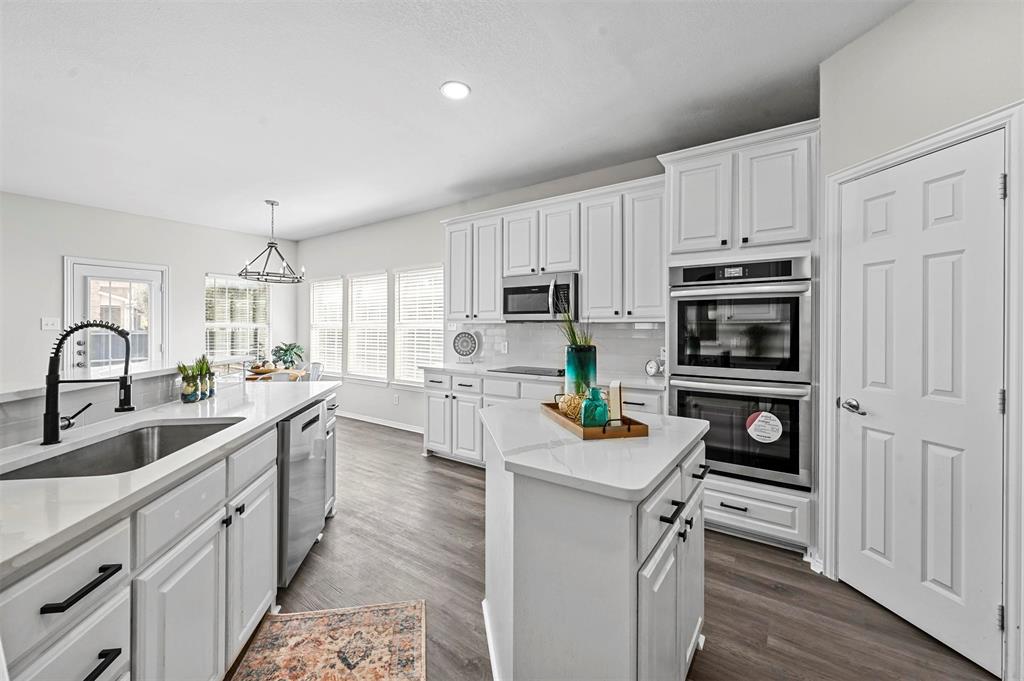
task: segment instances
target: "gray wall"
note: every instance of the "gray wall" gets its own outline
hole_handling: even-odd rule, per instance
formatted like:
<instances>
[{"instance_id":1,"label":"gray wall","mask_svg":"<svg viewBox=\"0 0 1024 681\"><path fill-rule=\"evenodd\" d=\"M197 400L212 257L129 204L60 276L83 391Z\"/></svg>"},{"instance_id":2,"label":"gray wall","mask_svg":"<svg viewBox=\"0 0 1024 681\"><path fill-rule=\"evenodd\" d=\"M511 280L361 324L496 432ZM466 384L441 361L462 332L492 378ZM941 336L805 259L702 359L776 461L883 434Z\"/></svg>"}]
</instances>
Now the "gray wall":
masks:
<instances>
[{"instance_id":1,"label":"gray wall","mask_svg":"<svg viewBox=\"0 0 1024 681\"><path fill-rule=\"evenodd\" d=\"M982 114L1024 98L1024 3L1016 0L953 2L917 0L825 60L820 66L820 105L822 164L825 175L879 155Z\"/></svg>"}]
</instances>

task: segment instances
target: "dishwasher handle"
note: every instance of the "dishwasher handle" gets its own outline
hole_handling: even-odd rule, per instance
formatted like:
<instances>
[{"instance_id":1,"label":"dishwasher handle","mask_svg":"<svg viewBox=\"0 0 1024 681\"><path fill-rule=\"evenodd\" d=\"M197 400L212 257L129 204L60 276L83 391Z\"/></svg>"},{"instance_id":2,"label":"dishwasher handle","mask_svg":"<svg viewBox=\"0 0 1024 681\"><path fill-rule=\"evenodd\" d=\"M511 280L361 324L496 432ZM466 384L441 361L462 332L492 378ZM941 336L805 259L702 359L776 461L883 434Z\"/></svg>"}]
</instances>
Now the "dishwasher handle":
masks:
<instances>
[{"instance_id":1,"label":"dishwasher handle","mask_svg":"<svg viewBox=\"0 0 1024 681\"><path fill-rule=\"evenodd\" d=\"M320 415L318 414L301 426L301 431L304 432L317 423L320 419Z\"/></svg>"}]
</instances>

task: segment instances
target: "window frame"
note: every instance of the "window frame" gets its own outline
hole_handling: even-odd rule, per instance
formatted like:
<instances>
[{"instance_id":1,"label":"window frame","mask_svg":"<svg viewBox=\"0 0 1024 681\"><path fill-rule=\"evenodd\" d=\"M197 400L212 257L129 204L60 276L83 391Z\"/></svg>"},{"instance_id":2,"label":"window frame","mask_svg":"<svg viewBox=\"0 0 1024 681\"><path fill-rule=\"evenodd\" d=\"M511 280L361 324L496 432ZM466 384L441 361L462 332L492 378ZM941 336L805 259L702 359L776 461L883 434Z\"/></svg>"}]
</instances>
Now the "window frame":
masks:
<instances>
[{"instance_id":1,"label":"window frame","mask_svg":"<svg viewBox=\"0 0 1024 681\"><path fill-rule=\"evenodd\" d=\"M216 278L247 282L236 274L227 274L207 271L204 275L204 294L203 299L204 303L203 318L203 341L202 345L204 352L210 357L211 361L236 360L240 359L244 361L255 360L255 355L238 355L230 354L222 356L217 356L207 351L206 342L206 333L210 324L205 319L205 304L207 285L205 281L209 278ZM272 349L274 347L273 336L273 289L270 284L263 282L252 282L256 284L263 284L267 290L267 359L271 359Z\"/></svg>"},{"instance_id":2,"label":"window frame","mask_svg":"<svg viewBox=\"0 0 1024 681\"><path fill-rule=\"evenodd\" d=\"M348 292L349 288L348 277L344 275L322 277L309 281L308 294L309 362L320 361L313 355L314 319L314 285L323 282L341 282L342 286L343 309L340 327L342 335L341 360L341 371L336 373L324 368L324 376L343 378L347 369L348 312ZM338 328L333 325L325 328Z\"/></svg>"},{"instance_id":3,"label":"window frame","mask_svg":"<svg viewBox=\"0 0 1024 681\"><path fill-rule=\"evenodd\" d=\"M345 305L343 339L344 352L343 371L343 378L358 383L365 383L383 386L390 386L393 382L393 335L392 331L394 310L390 302L393 295L393 279L391 271L386 269L352 273L345 275ZM352 303L353 280L384 275L385 280L385 316L384 329L387 334L385 345L385 377L371 376L352 372L349 359L349 350L353 335L351 329L351 317L354 307Z\"/></svg>"},{"instance_id":4,"label":"window frame","mask_svg":"<svg viewBox=\"0 0 1024 681\"><path fill-rule=\"evenodd\" d=\"M418 387L422 390L423 386L422 378L419 382L400 379L396 376L397 363L398 315L399 311L398 298L398 276L403 273L434 269L439 269L441 273L441 301L442 311L440 320L441 340L441 363L444 363L444 339L446 327L445 302L444 296L445 270L443 263L434 262L427 264L397 268L390 271L392 307L389 311L391 329L393 338L389 344L391 357L389 376L390 374L392 384L406 388Z\"/></svg>"}]
</instances>

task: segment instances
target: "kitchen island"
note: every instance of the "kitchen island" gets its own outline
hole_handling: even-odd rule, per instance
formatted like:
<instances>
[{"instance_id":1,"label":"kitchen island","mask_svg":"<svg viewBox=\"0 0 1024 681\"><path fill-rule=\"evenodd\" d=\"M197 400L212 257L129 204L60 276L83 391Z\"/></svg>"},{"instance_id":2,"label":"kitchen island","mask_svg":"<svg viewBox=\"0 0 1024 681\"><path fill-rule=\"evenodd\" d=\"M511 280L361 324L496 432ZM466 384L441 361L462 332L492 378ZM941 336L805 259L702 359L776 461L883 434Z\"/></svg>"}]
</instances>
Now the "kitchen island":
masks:
<instances>
[{"instance_id":1,"label":"kitchen island","mask_svg":"<svg viewBox=\"0 0 1024 681\"><path fill-rule=\"evenodd\" d=\"M697 648L702 644L703 606L703 480L707 473L702 438L709 428L706 421L649 414L638 415L649 427L649 437L582 441L543 414L537 401L523 400L482 409L486 479L486 590L483 609L494 680L643 680L682 679Z\"/></svg>"}]
</instances>

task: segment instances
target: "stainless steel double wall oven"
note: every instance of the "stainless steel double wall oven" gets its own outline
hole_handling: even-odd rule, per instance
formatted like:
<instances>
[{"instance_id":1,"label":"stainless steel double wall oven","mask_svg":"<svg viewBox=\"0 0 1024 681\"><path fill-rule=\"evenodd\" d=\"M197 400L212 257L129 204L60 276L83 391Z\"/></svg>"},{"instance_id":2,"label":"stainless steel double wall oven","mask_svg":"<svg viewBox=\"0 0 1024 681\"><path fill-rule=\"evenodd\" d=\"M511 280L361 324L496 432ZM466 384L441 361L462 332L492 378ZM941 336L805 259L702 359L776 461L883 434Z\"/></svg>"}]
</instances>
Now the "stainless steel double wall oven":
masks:
<instances>
[{"instance_id":1,"label":"stainless steel double wall oven","mask_svg":"<svg viewBox=\"0 0 1024 681\"><path fill-rule=\"evenodd\" d=\"M670 337L669 342L670 412L677 415L705 419L712 423L706 441L708 462L717 473L810 490L813 437L812 358L814 319L810 257L751 262L674 267L670 269Z\"/></svg>"}]
</instances>

